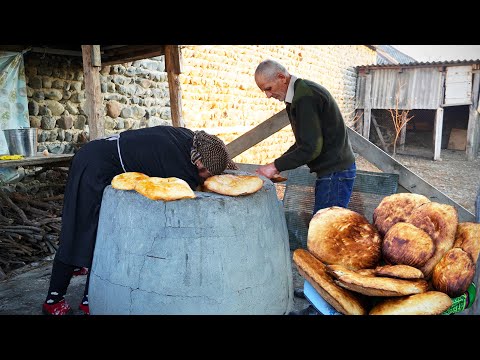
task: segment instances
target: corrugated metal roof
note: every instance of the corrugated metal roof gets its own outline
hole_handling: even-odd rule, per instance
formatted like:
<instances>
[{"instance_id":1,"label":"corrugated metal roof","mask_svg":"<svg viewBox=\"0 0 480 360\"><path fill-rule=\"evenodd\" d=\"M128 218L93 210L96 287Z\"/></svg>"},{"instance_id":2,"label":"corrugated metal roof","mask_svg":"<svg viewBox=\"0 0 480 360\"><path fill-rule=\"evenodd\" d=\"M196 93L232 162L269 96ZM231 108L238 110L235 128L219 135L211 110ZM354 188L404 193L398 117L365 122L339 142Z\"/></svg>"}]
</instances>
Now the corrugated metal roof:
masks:
<instances>
[{"instance_id":1,"label":"corrugated metal roof","mask_svg":"<svg viewBox=\"0 0 480 360\"><path fill-rule=\"evenodd\" d=\"M394 67L392 68L407 67L416 67L439 66L450 66L463 65L476 64L480 64L480 59L472 60L455 60L445 61L423 62L417 62L397 64L379 64L361 65L356 67L356 69L372 68L389 68Z\"/></svg>"},{"instance_id":2,"label":"corrugated metal roof","mask_svg":"<svg viewBox=\"0 0 480 360\"><path fill-rule=\"evenodd\" d=\"M389 45L376 45L377 51L377 64L396 64L400 63L404 64L409 63L416 62L417 60L411 57L400 51L394 47ZM388 57L384 55L385 52ZM392 62L392 59L396 61Z\"/></svg>"}]
</instances>

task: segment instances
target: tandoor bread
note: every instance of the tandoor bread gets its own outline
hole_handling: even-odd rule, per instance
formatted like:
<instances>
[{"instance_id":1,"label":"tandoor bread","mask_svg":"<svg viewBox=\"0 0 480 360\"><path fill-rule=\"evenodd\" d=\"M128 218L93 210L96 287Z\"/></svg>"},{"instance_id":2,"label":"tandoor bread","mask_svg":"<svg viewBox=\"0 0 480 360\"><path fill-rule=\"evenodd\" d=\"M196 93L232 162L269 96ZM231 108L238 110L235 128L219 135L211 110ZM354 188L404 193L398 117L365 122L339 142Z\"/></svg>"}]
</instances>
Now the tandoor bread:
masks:
<instances>
[{"instance_id":1,"label":"tandoor bread","mask_svg":"<svg viewBox=\"0 0 480 360\"><path fill-rule=\"evenodd\" d=\"M461 248L465 251L470 254L475 265L479 257L480 249L480 223L467 222L463 222L458 224L455 241L453 247L457 247Z\"/></svg>"},{"instance_id":2,"label":"tandoor bread","mask_svg":"<svg viewBox=\"0 0 480 360\"><path fill-rule=\"evenodd\" d=\"M367 311L358 294L355 294L335 284L331 276L326 273L324 264L316 258L305 249L296 249L293 254L293 260L301 276L309 282L325 300L339 312L346 315L365 315Z\"/></svg>"},{"instance_id":3,"label":"tandoor bread","mask_svg":"<svg viewBox=\"0 0 480 360\"><path fill-rule=\"evenodd\" d=\"M424 278L423 273L418 269L414 267L407 265L386 265L382 266L377 266L374 270L374 274L377 276L381 276L397 278L406 279L420 279Z\"/></svg>"},{"instance_id":4,"label":"tandoor bread","mask_svg":"<svg viewBox=\"0 0 480 360\"><path fill-rule=\"evenodd\" d=\"M164 178L156 177L149 177L149 178L138 181L135 188L136 191L150 199L155 200L171 201L175 200L191 198L195 198L195 194L186 181L175 177Z\"/></svg>"},{"instance_id":5,"label":"tandoor bread","mask_svg":"<svg viewBox=\"0 0 480 360\"><path fill-rule=\"evenodd\" d=\"M408 222L425 231L432 239L435 245L435 251L431 258L420 268L427 279L430 278L433 269L447 251L453 247L458 223L458 217L456 208L450 205L433 202L428 202L414 209L407 221Z\"/></svg>"},{"instance_id":6,"label":"tandoor bread","mask_svg":"<svg viewBox=\"0 0 480 360\"><path fill-rule=\"evenodd\" d=\"M387 299L377 304L370 310L369 315L438 315L445 311L452 305L452 301L450 297L444 293L436 291L428 291L426 292L402 297Z\"/></svg>"},{"instance_id":7,"label":"tandoor bread","mask_svg":"<svg viewBox=\"0 0 480 360\"><path fill-rule=\"evenodd\" d=\"M459 296L464 293L472 282L475 274L475 266L470 255L460 248L453 248L446 252L442 259L435 265L432 275L432 284L436 290L444 292L453 298Z\"/></svg>"},{"instance_id":8,"label":"tandoor bread","mask_svg":"<svg viewBox=\"0 0 480 360\"><path fill-rule=\"evenodd\" d=\"M248 195L256 192L261 189L263 185L263 181L260 177L252 175L221 174L212 176L206 179L203 185L205 190L224 195L235 196Z\"/></svg>"},{"instance_id":9,"label":"tandoor bread","mask_svg":"<svg viewBox=\"0 0 480 360\"><path fill-rule=\"evenodd\" d=\"M112 180L111 185L112 187L119 190L134 190L136 183L140 180L150 177L142 173L136 172L127 172L116 175Z\"/></svg>"},{"instance_id":10,"label":"tandoor bread","mask_svg":"<svg viewBox=\"0 0 480 360\"><path fill-rule=\"evenodd\" d=\"M409 223L402 222L398 222L388 230L384 237L382 245L382 255L384 260L390 264L403 264L418 268L422 267L433 255L435 250L435 245L431 237L423 230Z\"/></svg>"},{"instance_id":11,"label":"tandoor bread","mask_svg":"<svg viewBox=\"0 0 480 360\"><path fill-rule=\"evenodd\" d=\"M374 226L370 224L366 218L358 213L345 208L333 206L325 209L321 209L314 215L309 224L307 239L307 248L313 255L326 264L339 264L352 269L374 268L380 260L381 254L381 238Z\"/></svg>"},{"instance_id":12,"label":"tandoor bread","mask_svg":"<svg viewBox=\"0 0 480 360\"><path fill-rule=\"evenodd\" d=\"M326 267L327 273L336 279L335 283L349 290L369 296L399 296L408 295L426 292L428 289L428 282L422 279L418 280L409 280L375 276L363 275L339 265L327 265Z\"/></svg>"},{"instance_id":13,"label":"tandoor bread","mask_svg":"<svg viewBox=\"0 0 480 360\"><path fill-rule=\"evenodd\" d=\"M419 206L430 201L428 198L422 195L413 193L397 193L399 194L394 194L384 197L373 213L373 223L376 227L381 235L382 236L395 224L399 222L404 222L410 215L413 210Z\"/></svg>"}]
</instances>

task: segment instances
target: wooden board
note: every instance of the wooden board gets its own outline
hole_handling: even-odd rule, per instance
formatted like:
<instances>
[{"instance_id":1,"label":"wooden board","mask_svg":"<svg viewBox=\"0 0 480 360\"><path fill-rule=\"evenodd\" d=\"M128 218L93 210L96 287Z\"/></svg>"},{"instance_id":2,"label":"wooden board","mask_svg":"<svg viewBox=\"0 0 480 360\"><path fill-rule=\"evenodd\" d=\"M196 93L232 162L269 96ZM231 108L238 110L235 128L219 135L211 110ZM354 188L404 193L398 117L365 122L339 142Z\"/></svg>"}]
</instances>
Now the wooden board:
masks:
<instances>
[{"instance_id":1,"label":"wooden board","mask_svg":"<svg viewBox=\"0 0 480 360\"><path fill-rule=\"evenodd\" d=\"M6 167L23 166L69 166L69 164L74 155L75 154L49 154L48 156L44 156L40 152L39 155L32 157L27 157L23 159L17 160L0 160L0 168Z\"/></svg>"},{"instance_id":2,"label":"wooden board","mask_svg":"<svg viewBox=\"0 0 480 360\"><path fill-rule=\"evenodd\" d=\"M447 149L454 150L460 150L465 151L466 149L467 137L467 131L466 129L462 129L452 128L451 130L448 144Z\"/></svg>"}]
</instances>

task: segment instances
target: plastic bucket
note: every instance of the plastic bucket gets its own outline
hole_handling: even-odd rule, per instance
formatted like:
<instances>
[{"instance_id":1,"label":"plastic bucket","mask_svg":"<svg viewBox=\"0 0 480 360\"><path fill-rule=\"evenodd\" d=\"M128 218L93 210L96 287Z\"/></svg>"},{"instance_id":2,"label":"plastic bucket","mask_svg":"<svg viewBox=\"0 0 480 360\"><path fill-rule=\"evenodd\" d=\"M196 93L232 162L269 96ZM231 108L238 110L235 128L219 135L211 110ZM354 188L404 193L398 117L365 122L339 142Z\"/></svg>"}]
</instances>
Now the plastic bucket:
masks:
<instances>
[{"instance_id":1,"label":"plastic bucket","mask_svg":"<svg viewBox=\"0 0 480 360\"><path fill-rule=\"evenodd\" d=\"M9 151L10 155L23 155L27 157L31 157L36 156L37 150L37 128L23 128L21 129L7 129L3 130Z\"/></svg>"}]
</instances>

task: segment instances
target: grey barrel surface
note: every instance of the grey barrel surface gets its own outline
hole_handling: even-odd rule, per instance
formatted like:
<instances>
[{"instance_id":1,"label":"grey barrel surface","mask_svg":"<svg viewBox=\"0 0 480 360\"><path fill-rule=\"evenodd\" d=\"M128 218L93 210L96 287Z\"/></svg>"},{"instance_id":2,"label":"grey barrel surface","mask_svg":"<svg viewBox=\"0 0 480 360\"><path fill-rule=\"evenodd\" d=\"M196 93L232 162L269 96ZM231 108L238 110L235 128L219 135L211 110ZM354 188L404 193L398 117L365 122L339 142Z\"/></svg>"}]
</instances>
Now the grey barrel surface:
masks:
<instances>
[{"instance_id":1,"label":"grey barrel surface","mask_svg":"<svg viewBox=\"0 0 480 360\"><path fill-rule=\"evenodd\" d=\"M288 235L282 204L277 197L274 186L268 179L258 192L247 196L231 197L211 193L195 192L197 198L165 202L151 200L134 191L120 191L109 186L104 190L89 287L89 302L91 314L270 314L287 314L293 305L293 284Z\"/></svg>"}]
</instances>

